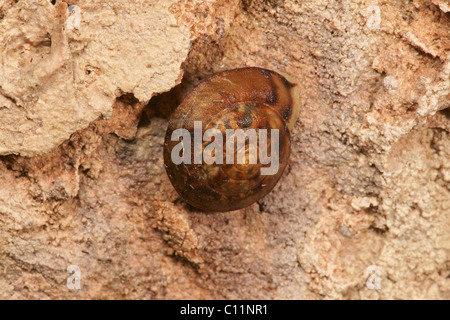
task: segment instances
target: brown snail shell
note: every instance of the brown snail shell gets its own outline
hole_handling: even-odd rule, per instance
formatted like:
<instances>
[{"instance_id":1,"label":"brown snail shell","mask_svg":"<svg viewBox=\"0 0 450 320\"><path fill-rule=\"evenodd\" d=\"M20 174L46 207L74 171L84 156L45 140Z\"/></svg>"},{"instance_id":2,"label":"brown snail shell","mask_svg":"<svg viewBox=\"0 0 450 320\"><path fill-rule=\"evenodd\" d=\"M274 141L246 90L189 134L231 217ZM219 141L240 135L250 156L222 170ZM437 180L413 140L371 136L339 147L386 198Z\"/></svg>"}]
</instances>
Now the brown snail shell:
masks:
<instances>
[{"instance_id":1,"label":"brown snail shell","mask_svg":"<svg viewBox=\"0 0 450 320\"><path fill-rule=\"evenodd\" d=\"M290 153L290 132L298 117L300 109L300 88L293 78L263 68L250 67L219 72L202 81L187 95L171 116L165 138L164 149L164 161L166 170L170 180L175 189L183 199L194 207L207 211L228 211L243 208L257 201L271 191L280 178L286 166ZM202 137L206 130L214 128L226 135L226 129L268 129L269 135L267 139L269 146L265 151L267 155L271 155L272 149L277 150L271 142L270 129L278 129L278 160L278 170L268 175L263 175L261 169L270 166L258 157L255 164L250 164L249 151L244 164L215 163L195 162L195 151L187 157L192 161L176 164L171 157L176 145L184 143L189 146L194 146L194 121L201 121ZM185 129L190 133L191 141L173 140L172 133L179 128ZM223 144L223 160L226 156L226 139L216 141ZM202 141L201 153L213 140ZM258 136L258 149L264 145ZM211 154L220 157L220 153L215 150ZM237 159L234 153L232 159Z\"/></svg>"}]
</instances>

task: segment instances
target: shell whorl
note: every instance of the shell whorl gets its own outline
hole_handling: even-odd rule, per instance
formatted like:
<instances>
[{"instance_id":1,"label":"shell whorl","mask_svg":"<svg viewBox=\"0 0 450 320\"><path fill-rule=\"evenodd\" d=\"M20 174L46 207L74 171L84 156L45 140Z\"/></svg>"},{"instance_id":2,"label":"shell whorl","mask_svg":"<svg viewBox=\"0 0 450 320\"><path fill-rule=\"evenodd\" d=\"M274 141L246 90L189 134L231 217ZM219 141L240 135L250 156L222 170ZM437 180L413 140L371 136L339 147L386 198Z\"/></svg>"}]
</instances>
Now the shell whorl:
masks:
<instances>
[{"instance_id":1,"label":"shell whorl","mask_svg":"<svg viewBox=\"0 0 450 320\"><path fill-rule=\"evenodd\" d=\"M291 78L266 69L256 68L244 68L220 72L213 75L200 83L187 95L171 117L166 134L164 149L164 160L167 173L172 184L181 197L190 204L205 211L229 211L245 207L260 199L273 188L281 176L288 161L290 150L290 131L294 125L300 111L300 91L296 82ZM190 163L175 164L171 159L172 151L179 141L171 141L172 133L181 127L194 135L196 120L202 122L202 136L208 128L223 133L225 138L216 142L223 145L223 159L231 155L235 159L234 163L195 163L193 153ZM252 155L246 143L245 163L236 163L237 158L238 149L230 153L226 145L226 129L253 129L258 133L256 137L258 149L256 159L251 159ZM278 170L272 174L262 176L261 169L270 165L263 163L259 149L262 144L260 133L268 132L267 149L262 153L271 156L272 150L278 150ZM277 129L278 139L277 145L271 145L272 129ZM213 140L202 141L201 153L203 152ZM192 139L190 145L194 144L194 138L191 134ZM215 149L215 155L219 155Z\"/></svg>"}]
</instances>

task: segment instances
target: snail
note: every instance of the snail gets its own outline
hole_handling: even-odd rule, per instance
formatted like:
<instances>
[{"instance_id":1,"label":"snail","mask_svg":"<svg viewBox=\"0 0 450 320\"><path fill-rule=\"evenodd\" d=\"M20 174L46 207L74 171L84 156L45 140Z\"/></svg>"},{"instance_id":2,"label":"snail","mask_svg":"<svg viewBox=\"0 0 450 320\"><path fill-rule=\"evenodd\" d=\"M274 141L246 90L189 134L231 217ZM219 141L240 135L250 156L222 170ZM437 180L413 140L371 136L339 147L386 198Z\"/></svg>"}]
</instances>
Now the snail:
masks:
<instances>
[{"instance_id":1,"label":"snail","mask_svg":"<svg viewBox=\"0 0 450 320\"><path fill-rule=\"evenodd\" d=\"M202 81L189 92L171 116L165 136L164 147L164 162L166 171L173 186L183 200L195 207L204 211L229 211L244 208L259 200L272 190L282 175L290 156L290 133L299 115L300 107L300 89L296 80L289 76L265 69L254 67L248 67L219 72Z\"/></svg>"}]
</instances>

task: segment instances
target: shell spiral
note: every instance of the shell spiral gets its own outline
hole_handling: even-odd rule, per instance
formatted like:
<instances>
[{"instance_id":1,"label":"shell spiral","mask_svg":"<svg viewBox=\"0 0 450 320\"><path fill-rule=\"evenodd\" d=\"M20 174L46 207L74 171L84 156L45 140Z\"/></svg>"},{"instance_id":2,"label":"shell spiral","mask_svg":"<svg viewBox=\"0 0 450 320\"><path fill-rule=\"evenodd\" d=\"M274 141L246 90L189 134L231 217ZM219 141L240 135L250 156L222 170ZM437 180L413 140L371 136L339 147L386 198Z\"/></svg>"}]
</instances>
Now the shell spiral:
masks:
<instances>
[{"instance_id":1,"label":"shell spiral","mask_svg":"<svg viewBox=\"0 0 450 320\"><path fill-rule=\"evenodd\" d=\"M166 170L170 180L175 189L184 200L193 206L205 211L228 211L243 208L259 200L272 190L280 178L287 164L290 153L290 132L298 117L300 109L300 90L297 83L293 78L266 69L256 68L240 68L217 73L202 81L189 93L171 116L165 138L164 149L164 161ZM184 162L174 161L174 155L184 158ZM177 129L183 129L177 131L188 135L181 137L174 134ZM267 160L276 160L276 166Z\"/></svg>"}]
</instances>

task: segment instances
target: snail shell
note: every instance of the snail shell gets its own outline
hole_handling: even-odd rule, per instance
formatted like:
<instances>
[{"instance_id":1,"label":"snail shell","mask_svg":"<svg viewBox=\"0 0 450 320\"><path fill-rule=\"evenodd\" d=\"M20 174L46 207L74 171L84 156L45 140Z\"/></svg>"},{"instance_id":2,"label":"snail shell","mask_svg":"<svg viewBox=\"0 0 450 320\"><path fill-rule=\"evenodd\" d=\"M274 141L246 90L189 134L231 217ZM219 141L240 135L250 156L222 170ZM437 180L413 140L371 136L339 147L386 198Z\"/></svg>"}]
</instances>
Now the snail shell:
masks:
<instances>
[{"instance_id":1,"label":"snail shell","mask_svg":"<svg viewBox=\"0 0 450 320\"><path fill-rule=\"evenodd\" d=\"M196 208L207 211L228 211L243 208L259 200L272 190L280 178L286 166L290 152L290 132L298 117L300 109L300 90L295 80L289 76L265 69L250 67L216 73L198 84L184 99L171 116L165 138L164 149L164 161L166 170L170 180L175 189L184 200ZM254 129L258 132L268 133L266 140L262 141L261 135L257 135L257 159L250 159L255 153L250 152L248 142L241 151L227 148L227 129ZM212 163L204 158L200 162L196 161L198 154L204 152L217 137L205 140L204 133L209 129L213 129L223 134L226 138L215 141L219 145L223 145L222 153L214 149L210 155L223 159L235 159L233 163L223 160L223 164L218 161ZM277 169L268 174L263 174L263 169L271 166L266 160L276 155L278 163ZM201 133L201 147L195 150L195 133ZM189 136L182 139L173 132L179 128L185 133L189 132ZM238 162L236 153L246 151L243 164ZM173 153L184 158L185 162L173 161ZM276 138L274 131L278 131L278 141L271 138ZM194 151L186 155L184 153L193 149ZM262 152L268 156L263 160ZM201 123L201 131L197 125ZM268 150L261 150L264 146Z\"/></svg>"}]
</instances>

